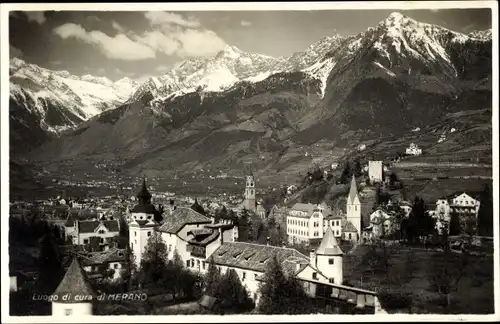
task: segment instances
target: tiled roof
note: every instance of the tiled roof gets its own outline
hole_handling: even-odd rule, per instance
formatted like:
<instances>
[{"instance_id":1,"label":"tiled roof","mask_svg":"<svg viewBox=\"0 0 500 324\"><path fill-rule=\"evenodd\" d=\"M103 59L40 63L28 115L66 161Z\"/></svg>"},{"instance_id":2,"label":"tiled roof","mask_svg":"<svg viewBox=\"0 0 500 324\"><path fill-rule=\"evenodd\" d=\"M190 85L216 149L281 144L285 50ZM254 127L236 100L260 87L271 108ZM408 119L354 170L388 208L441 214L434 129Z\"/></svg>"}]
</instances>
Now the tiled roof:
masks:
<instances>
[{"instance_id":1,"label":"tiled roof","mask_svg":"<svg viewBox=\"0 0 500 324\"><path fill-rule=\"evenodd\" d=\"M158 229L158 231L163 232L169 233L176 234L187 224L206 223L211 223L211 219L205 216L198 213L190 208L180 207L174 210L171 215L166 218L163 223Z\"/></svg>"},{"instance_id":2,"label":"tiled roof","mask_svg":"<svg viewBox=\"0 0 500 324\"><path fill-rule=\"evenodd\" d=\"M130 212L137 213L156 214L159 213L156 209L154 205L150 204L137 204L137 205L133 207L130 211Z\"/></svg>"},{"instance_id":3,"label":"tiled roof","mask_svg":"<svg viewBox=\"0 0 500 324\"><path fill-rule=\"evenodd\" d=\"M81 303L81 300L75 300L75 296L84 296L88 298L88 296L92 296L93 299L96 295L95 292L88 281L85 271L82 268L77 258L75 256L64 277L54 293L58 298L57 302L62 303ZM70 294L70 297L64 301L62 297L67 294Z\"/></svg>"},{"instance_id":4,"label":"tiled roof","mask_svg":"<svg viewBox=\"0 0 500 324\"><path fill-rule=\"evenodd\" d=\"M91 233L95 231L100 225L101 223L111 232L118 232L119 230L118 220L104 220L100 221L79 221L77 222L78 226L78 232L81 233Z\"/></svg>"},{"instance_id":5,"label":"tiled roof","mask_svg":"<svg viewBox=\"0 0 500 324\"><path fill-rule=\"evenodd\" d=\"M106 251L89 253L81 256L81 261L84 266L91 265L107 263L112 262L122 262L126 260L126 253L125 249L119 249L114 247Z\"/></svg>"},{"instance_id":6,"label":"tiled roof","mask_svg":"<svg viewBox=\"0 0 500 324\"><path fill-rule=\"evenodd\" d=\"M230 266L260 272L266 272L267 265L273 256L276 255L279 263L283 265L283 270L287 273L295 273L298 264L305 264L309 263L309 258L294 249L271 246L242 242L224 242L212 255L216 264L224 266Z\"/></svg>"},{"instance_id":7,"label":"tiled roof","mask_svg":"<svg viewBox=\"0 0 500 324\"><path fill-rule=\"evenodd\" d=\"M350 220L345 220L347 221L343 224L342 231L345 232L357 232L357 230Z\"/></svg>"},{"instance_id":8,"label":"tiled roof","mask_svg":"<svg viewBox=\"0 0 500 324\"><path fill-rule=\"evenodd\" d=\"M188 243L195 245L205 246L218 238L220 234L218 230L213 230L207 235L200 235L196 236L188 241Z\"/></svg>"},{"instance_id":9,"label":"tiled roof","mask_svg":"<svg viewBox=\"0 0 500 324\"><path fill-rule=\"evenodd\" d=\"M343 253L339 246L337 241L330 226L328 226L322 240L320 245L317 250L316 254L325 255L335 256L336 255L342 255Z\"/></svg>"},{"instance_id":10,"label":"tiled roof","mask_svg":"<svg viewBox=\"0 0 500 324\"><path fill-rule=\"evenodd\" d=\"M198 229L194 229L189 231L188 234L190 234L190 233L195 236L198 236L209 235L213 233L213 230L208 228L202 228Z\"/></svg>"}]
</instances>

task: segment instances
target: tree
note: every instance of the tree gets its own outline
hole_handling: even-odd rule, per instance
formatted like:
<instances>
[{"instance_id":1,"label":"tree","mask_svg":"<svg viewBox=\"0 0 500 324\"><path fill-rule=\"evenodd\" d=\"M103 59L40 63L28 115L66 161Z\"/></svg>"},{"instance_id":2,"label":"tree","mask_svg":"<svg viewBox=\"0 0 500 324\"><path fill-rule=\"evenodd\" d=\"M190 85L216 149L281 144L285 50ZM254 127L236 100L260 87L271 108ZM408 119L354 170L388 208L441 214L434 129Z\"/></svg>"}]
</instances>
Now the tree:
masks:
<instances>
[{"instance_id":1,"label":"tree","mask_svg":"<svg viewBox=\"0 0 500 324\"><path fill-rule=\"evenodd\" d=\"M167 278L166 279L167 269L167 252L165 244L159 232L154 231L152 235L149 238L141 261L140 270L140 281L142 285L150 284L155 285L166 286Z\"/></svg>"},{"instance_id":2,"label":"tree","mask_svg":"<svg viewBox=\"0 0 500 324\"><path fill-rule=\"evenodd\" d=\"M361 164L359 159L357 159L355 164L354 171L355 176L358 177L362 175L362 169Z\"/></svg>"},{"instance_id":3,"label":"tree","mask_svg":"<svg viewBox=\"0 0 500 324\"><path fill-rule=\"evenodd\" d=\"M406 234L408 239L410 243L420 242L422 237L427 236L433 233L435 226L435 221L429 214L426 209L425 201L421 198L417 196L414 200L413 206L406 224Z\"/></svg>"},{"instance_id":4,"label":"tree","mask_svg":"<svg viewBox=\"0 0 500 324\"><path fill-rule=\"evenodd\" d=\"M62 264L62 260L53 237L49 233L42 238L40 245L40 256L38 260L38 278L36 284L36 291L41 294L52 295L64 276L64 270Z\"/></svg>"},{"instance_id":5,"label":"tree","mask_svg":"<svg viewBox=\"0 0 500 324\"><path fill-rule=\"evenodd\" d=\"M230 268L221 278L221 280L218 284L218 289L215 297L219 299L219 311L223 313L232 312L238 313L248 311L254 308L254 303L250 298L248 292L241 282L235 270Z\"/></svg>"},{"instance_id":6,"label":"tree","mask_svg":"<svg viewBox=\"0 0 500 324\"><path fill-rule=\"evenodd\" d=\"M466 272L470 263L470 257L467 252L463 250L461 254L457 256L450 250L449 237L446 231L443 231L443 237L444 243L443 247L444 251L440 254L434 255L428 268L428 278L431 289L446 297L446 304L449 308L451 304L451 294L453 291L457 291L459 282L462 279Z\"/></svg>"},{"instance_id":7,"label":"tree","mask_svg":"<svg viewBox=\"0 0 500 324\"><path fill-rule=\"evenodd\" d=\"M86 247L88 251L93 252L101 251L100 250L100 248L101 238L97 236L92 236L89 238L89 242Z\"/></svg>"},{"instance_id":8,"label":"tree","mask_svg":"<svg viewBox=\"0 0 500 324\"><path fill-rule=\"evenodd\" d=\"M211 257L209 261L208 266L207 272L204 277L203 288L205 294L211 296L215 297L217 293L218 286L218 282L220 282L221 275L220 271L215 264L213 257Z\"/></svg>"},{"instance_id":9,"label":"tree","mask_svg":"<svg viewBox=\"0 0 500 324\"><path fill-rule=\"evenodd\" d=\"M244 208L241 213L238 223L239 237L239 241L246 242L247 242L251 241L253 237L252 232L252 223L250 219L250 215L248 209Z\"/></svg>"},{"instance_id":10,"label":"tree","mask_svg":"<svg viewBox=\"0 0 500 324\"><path fill-rule=\"evenodd\" d=\"M176 248L174 251L172 260L168 261L166 269L166 286L171 293L175 304L177 297L182 290L183 286L183 272L184 272L182 259Z\"/></svg>"},{"instance_id":11,"label":"tree","mask_svg":"<svg viewBox=\"0 0 500 324\"><path fill-rule=\"evenodd\" d=\"M451 236L460 235L462 231L459 215L457 212L454 211L450 213L449 236L450 235Z\"/></svg>"},{"instance_id":12,"label":"tree","mask_svg":"<svg viewBox=\"0 0 500 324\"><path fill-rule=\"evenodd\" d=\"M226 207L223 204L223 207L216 211L214 217L215 215L215 219L216 223L220 221L221 219L225 219L225 220L229 219L229 213Z\"/></svg>"},{"instance_id":13,"label":"tree","mask_svg":"<svg viewBox=\"0 0 500 324\"><path fill-rule=\"evenodd\" d=\"M119 220L119 236L126 238L128 242L129 236L129 228L126 219L124 215L120 215Z\"/></svg>"},{"instance_id":14,"label":"tree","mask_svg":"<svg viewBox=\"0 0 500 324\"><path fill-rule=\"evenodd\" d=\"M477 222L477 230L479 235L484 236L493 236L493 204L491 188L489 184L484 186L479 198L480 202L480 205L478 213Z\"/></svg>"},{"instance_id":15,"label":"tree","mask_svg":"<svg viewBox=\"0 0 500 324\"><path fill-rule=\"evenodd\" d=\"M257 309L259 313L266 314L295 314L300 313L303 309L304 302L307 298L307 297L301 285L294 279L287 278L283 271L281 266L278 261L276 255L273 255L264 275L263 282L261 282L259 286L260 300Z\"/></svg>"},{"instance_id":16,"label":"tree","mask_svg":"<svg viewBox=\"0 0 500 324\"><path fill-rule=\"evenodd\" d=\"M348 163L347 161L346 163L343 170L341 174L340 180L341 184L347 184L349 181L352 175L352 172L349 161Z\"/></svg>"},{"instance_id":17,"label":"tree","mask_svg":"<svg viewBox=\"0 0 500 324\"><path fill-rule=\"evenodd\" d=\"M203 215L205 215L207 214L205 210L203 208L198 202L196 198L195 201L191 207L191 209Z\"/></svg>"}]
</instances>

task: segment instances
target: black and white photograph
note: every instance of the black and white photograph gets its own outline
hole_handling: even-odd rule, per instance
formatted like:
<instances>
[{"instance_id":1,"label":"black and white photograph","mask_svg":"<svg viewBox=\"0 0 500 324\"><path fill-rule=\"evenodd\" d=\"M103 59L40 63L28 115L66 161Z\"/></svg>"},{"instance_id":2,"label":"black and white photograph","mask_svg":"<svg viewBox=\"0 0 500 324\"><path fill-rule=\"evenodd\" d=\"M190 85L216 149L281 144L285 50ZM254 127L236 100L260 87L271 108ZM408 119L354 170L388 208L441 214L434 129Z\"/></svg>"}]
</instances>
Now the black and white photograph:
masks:
<instances>
[{"instance_id":1,"label":"black and white photograph","mask_svg":"<svg viewBox=\"0 0 500 324\"><path fill-rule=\"evenodd\" d=\"M498 5L496 1L441 1L403 2L375 1L371 2L276 3L36 4L2 4L2 108L1 112L2 186L2 322L73 322L109 320L120 321L222 321L304 321L373 320L410 319L498 320L498 305Z\"/></svg>"}]
</instances>

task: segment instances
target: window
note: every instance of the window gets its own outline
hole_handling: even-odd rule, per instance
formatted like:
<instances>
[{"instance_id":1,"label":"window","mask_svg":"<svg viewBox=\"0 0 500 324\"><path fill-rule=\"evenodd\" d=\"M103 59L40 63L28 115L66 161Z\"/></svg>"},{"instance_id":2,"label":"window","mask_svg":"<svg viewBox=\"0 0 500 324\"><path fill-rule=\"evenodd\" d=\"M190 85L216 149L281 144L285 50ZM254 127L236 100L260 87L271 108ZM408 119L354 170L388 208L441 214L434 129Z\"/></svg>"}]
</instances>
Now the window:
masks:
<instances>
[{"instance_id":1,"label":"window","mask_svg":"<svg viewBox=\"0 0 500 324\"><path fill-rule=\"evenodd\" d=\"M114 264L113 267L115 269L119 268L118 267L118 264Z\"/></svg>"},{"instance_id":2,"label":"window","mask_svg":"<svg viewBox=\"0 0 500 324\"><path fill-rule=\"evenodd\" d=\"M348 234L349 239L351 239L351 233Z\"/></svg>"},{"instance_id":3,"label":"window","mask_svg":"<svg viewBox=\"0 0 500 324\"><path fill-rule=\"evenodd\" d=\"M196 262L198 269L200 266L200 260L196 260L198 261Z\"/></svg>"},{"instance_id":4,"label":"window","mask_svg":"<svg viewBox=\"0 0 500 324\"><path fill-rule=\"evenodd\" d=\"M168 248L168 252L170 252L172 249L172 245L170 244Z\"/></svg>"},{"instance_id":5,"label":"window","mask_svg":"<svg viewBox=\"0 0 500 324\"><path fill-rule=\"evenodd\" d=\"M258 276L257 274L254 274L254 280L256 280Z\"/></svg>"},{"instance_id":6,"label":"window","mask_svg":"<svg viewBox=\"0 0 500 324\"><path fill-rule=\"evenodd\" d=\"M355 211L357 211L357 205L353 206L355 207Z\"/></svg>"},{"instance_id":7,"label":"window","mask_svg":"<svg viewBox=\"0 0 500 324\"><path fill-rule=\"evenodd\" d=\"M191 267L194 268L195 266L195 264L194 259L191 259Z\"/></svg>"},{"instance_id":8,"label":"window","mask_svg":"<svg viewBox=\"0 0 500 324\"><path fill-rule=\"evenodd\" d=\"M244 281L246 277L246 272L242 272L242 281Z\"/></svg>"},{"instance_id":9,"label":"window","mask_svg":"<svg viewBox=\"0 0 500 324\"><path fill-rule=\"evenodd\" d=\"M205 261L202 261L202 269L204 270L206 265Z\"/></svg>"},{"instance_id":10,"label":"window","mask_svg":"<svg viewBox=\"0 0 500 324\"><path fill-rule=\"evenodd\" d=\"M137 236L137 232L135 230L134 232L134 236Z\"/></svg>"},{"instance_id":11,"label":"window","mask_svg":"<svg viewBox=\"0 0 500 324\"><path fill-rule=\"evenodd\" d=\"M65 309L65 315L68 316L72 315L72 309Z\"/></svg>"},{"instance_id":12,"label":"window","mask_svg":"<svg viewBox=\"0 0 500 324\"><path fill-rule=\"evenodd\" d=\"M100 240L101 245L102 244L104 243L104 239L102 237Z\"/></svg>"},{"instance_id":13,"label":"window","mask_svg":"<svg viewBox=\"0 0 500 324\"><path fill-rule=\"evenodd\" d=\"M329 259L329 264L332 265L334 264L334 259L332 258Z\"/></svg>"},{"instance_id":14,"label":"window","mask_svg":"<svg viewBox=\"0 0 500 324\"><path fill-rule=\"evenodd\" d=\"M151 231L148 231L147 234L148 237L152 236L151 235Z\"/></svg>"},{"instance_id":15,"label":"window","mask_svg":"<svg viewBox=\"0 0 500 324\"><path fill-rule=\"evenodd\" d=\"M89 243L89 239L84 239L83 242L84 244L88 244Z\"/></svg>"},{"instance_id":16,"label":"window","mask_svg":"<svg viewBox=\"0 0 500 324\"><path fill-rule=\"evenodd\" d=\"M134 240L135 244L137 244L137 240Z\"/></svg>"},{"instance_id":17,"label":"window","mask_svg":"<svg viewBox=\"0 0 500 324\"><path fill-rule=\"evenodd\" d=\"M190 260L186 260L186 267L188 267L189 269L190 265Z\"/></svg>"},{"instance_id":18,"label":"window","mask_svg":"<svg viewBox=\"0 0 500 324\"><path fill-rule=\"evenodd\" d=\"M131 247L133 250L133 243L131 243Z\"/></svg>"},{"instance_id":19,"label":"window","mask_svg":"<svg viewBox=\"0 0 500 324\"><path fill-rule=\"evenodd\" d=\"M334 284L335 282L334 278L330 278L329 281L329 283Z\"/></svg>"},{"instance_id":20,"label":"window","mask_svg":"<svg viewBox=\"0 0 500 324\"><path fill-rule=\"evenodd\" d=\"M318 279L317 273L315 272L312 273L312 278L316 280Z\"/></svg>"},{"instance_id":21,"label":"window","mask_svg":"<svg viewBox=\"0 0 500 324\"><path fill-rule=\"evenodd\" d=\"M99 234L103 234L106 232L103 230L99 230L98 232Z\"/></svg>"}]
</instances>

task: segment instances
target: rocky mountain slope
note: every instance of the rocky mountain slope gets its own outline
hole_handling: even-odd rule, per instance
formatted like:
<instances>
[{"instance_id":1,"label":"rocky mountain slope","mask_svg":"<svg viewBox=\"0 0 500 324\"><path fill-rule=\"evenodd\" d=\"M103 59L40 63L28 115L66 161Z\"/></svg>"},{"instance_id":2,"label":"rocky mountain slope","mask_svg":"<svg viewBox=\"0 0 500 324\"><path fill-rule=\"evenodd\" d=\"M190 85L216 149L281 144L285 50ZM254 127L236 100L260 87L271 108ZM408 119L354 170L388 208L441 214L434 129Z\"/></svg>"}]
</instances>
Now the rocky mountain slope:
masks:
<instances>
[{"instance_id":1,"label":"rocky mountain slope","mask_svg":"<svg viewBox=\"0 0 500 324\"><path fill-rule=\"evenodd\" d=\"M66 71L52 71L33 64L29 64L19 58L11 58L9 70L10 80L10 106L11 136L13 149L21 151L29 146L29 144L38 145L53 135L58 135L67 130L73 128L91 117L125 102L137 87L138 83L126 77L115 82L103 77L96 77L91 75L75 76Z\"/></svg>"},{"instance_id":2,"label":"rocky mountain slope","mask_svg":"<svg viewBox=\"0 0 500 324\"><path fill-rule=\"evenodd\" d=\"M324 38L304 52L287 59L273 59L228 48L205 63L191 61L162 77L153 78L143 85L125 105L97 116L81 124L76 131L46 145L31 156L37 159L73 159L76 163L90 159L122 162L127 173L166 175L174 171L190 173L202 169L242 170L249 163L262 174L291 173L302 170L315 160L336 161L347 150L361 142L386 136L401 136L418 127L434 124L449 114L465 110L491 108L491 36L486 32L465 35L437 26L421 23L395 12L374 27L354 36ZM242 58L252 60L252 69L240 70ZM209 75L214 75L217 82L213 82ZM216 71L203 74L201 70ZM270 76L258 77L266 72Z\"/></svg>"}]
</instances>

